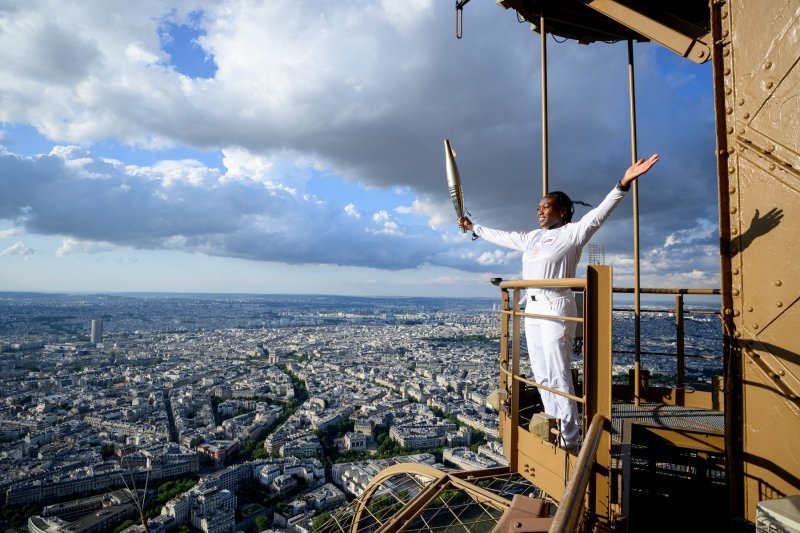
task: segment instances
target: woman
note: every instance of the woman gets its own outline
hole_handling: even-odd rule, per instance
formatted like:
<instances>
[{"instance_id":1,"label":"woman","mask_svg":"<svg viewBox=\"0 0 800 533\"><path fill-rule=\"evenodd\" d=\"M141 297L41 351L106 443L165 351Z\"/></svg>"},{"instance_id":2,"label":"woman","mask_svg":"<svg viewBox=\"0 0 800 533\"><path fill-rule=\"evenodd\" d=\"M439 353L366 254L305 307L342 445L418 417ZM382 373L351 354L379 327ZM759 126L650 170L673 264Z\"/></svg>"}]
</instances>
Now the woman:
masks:
<instances>
[{"instance_id":1,"label":"woman","mask_svg":"<svg viewBox=\"0 0 800 533\"><path fill-rule=\"evenodd\" d=\"M473 223L465 216L458 220L459 226L492 243L523 252L523 280L574 278L583 247L600 227L624 197L633 182L650 169L658 160L658 154L653 154L648 160L642 159L633 164L599 206L591 210L577 222L572 223L573 203L565 193L557 192L547 194L539 202L537 212L540 229L527 232L508 232L492 229ZM570 358L576 323L566 321L525 317L525 331L534 380L544 386L574 395L570 366ZM576 316L576 305L572 291L564 288L533 288L527 290L525 312L561 316ZM579 438L579 425L576 402L544 390L540 390L545 412L560 419L562 443L568 451L577 451Z\"/></svg>"}]
</instances>

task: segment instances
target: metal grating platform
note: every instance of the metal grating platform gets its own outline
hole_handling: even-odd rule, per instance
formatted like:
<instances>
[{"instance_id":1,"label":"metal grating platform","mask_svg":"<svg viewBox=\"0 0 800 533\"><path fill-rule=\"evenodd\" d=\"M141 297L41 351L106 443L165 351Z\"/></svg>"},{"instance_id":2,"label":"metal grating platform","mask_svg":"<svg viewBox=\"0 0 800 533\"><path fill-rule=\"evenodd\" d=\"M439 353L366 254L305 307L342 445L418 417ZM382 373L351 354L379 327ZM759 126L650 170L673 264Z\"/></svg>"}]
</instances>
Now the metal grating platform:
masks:
<instances>
[{"instance_id":1,"label":"metal grating platform","mask_svg":"<svg viewBox=\"0 0 800 533\"><path fill-rule=\"evenodd\" d=\"M623 402L615 401L612 406L612 437L617 443L621 440L623 422L627 420L646 422L672 428L684 428L702 431L709 431L720 432L724 431L724 412L715 410L691 407L667 405L656 403L642 403L639 407Z\"/></svg>"}]
</instances>

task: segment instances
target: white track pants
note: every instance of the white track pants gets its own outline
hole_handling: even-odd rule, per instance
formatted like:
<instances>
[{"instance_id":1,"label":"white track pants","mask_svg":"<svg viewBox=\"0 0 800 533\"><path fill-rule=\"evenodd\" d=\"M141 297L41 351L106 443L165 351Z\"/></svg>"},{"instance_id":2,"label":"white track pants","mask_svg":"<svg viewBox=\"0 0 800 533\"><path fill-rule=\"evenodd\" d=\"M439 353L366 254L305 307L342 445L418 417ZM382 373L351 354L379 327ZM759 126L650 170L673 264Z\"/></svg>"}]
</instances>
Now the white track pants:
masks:
<instances>
[{"instance_id":1,"label":"white track pants","mask_svg":"<svg viewBox=\"0 0 800 533\"><path fill-rule=\"evenodd\" d=\"M539 384L574 395L574 389L570 367L570 362L576 323L557 320L525 317L525 332L534 380ZM545 412L562 420L562 437L567 445L577 445L579 436L579 424L576 401L540 389ZM574 317L577 313L574 297L571 295L547 300L532 301L528 296L525 311L531 313Z\"/></svg>"}]
</instances>

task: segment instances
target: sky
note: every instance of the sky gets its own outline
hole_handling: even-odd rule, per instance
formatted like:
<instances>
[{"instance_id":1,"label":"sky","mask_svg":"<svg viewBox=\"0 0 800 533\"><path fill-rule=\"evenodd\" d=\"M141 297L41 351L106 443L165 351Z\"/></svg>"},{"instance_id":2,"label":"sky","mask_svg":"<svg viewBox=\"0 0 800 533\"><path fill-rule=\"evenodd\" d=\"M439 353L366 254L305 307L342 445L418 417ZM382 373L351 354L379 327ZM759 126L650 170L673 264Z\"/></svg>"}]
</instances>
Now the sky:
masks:
<instances>
[{"instance_id":1,"label":"sky","mask_svg":"<svg viewBox=\"0 0 800 533\"><path fill-rule=\"evenodd\" d=\"M475 222L504 230L534 230L541 183L540 36L492 1L471 2L464 10L464 36L456 40L454 3L437 0L340 0L332 3L307 0L143 0L136 2L100 0L0 0L0 291L105 292L308 293L403 296L497 296L490 277L519 278L521 256L458 231L445 180L443 139L449 138L456 149L466 206ZM639 155L660 152L661 162L639 181L642 287L719 287L719 265L711 66L692 63L653 43L635 44ZM548 38L550 185L596 206L631 164L626 43L581 45ZM591 241L603 246L617 286L633 285L632 201L628 197ZM577 207L576 219L589 208Z\"/></svg>"}]
</instances>

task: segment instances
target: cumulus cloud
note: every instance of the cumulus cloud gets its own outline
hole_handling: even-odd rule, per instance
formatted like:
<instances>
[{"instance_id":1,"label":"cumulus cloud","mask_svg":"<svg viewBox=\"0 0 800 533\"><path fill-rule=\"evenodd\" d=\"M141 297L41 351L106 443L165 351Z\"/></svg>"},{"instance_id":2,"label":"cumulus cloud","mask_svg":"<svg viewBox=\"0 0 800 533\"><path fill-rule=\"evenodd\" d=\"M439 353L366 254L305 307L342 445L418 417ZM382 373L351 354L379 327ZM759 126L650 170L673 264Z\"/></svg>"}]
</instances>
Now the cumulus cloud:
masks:
<instances>
[{"instance_id":1,"label":"cumulus cloud","mask_svg":"<svg viewBox=\"0 0 800 533\"><path fill-rule=\"evenodd\" d=\"M456 217L452 207L452 202L444 201L436 201L429 199L416 198L410 206L399 206L396 211L402 214L413 214L427 218L429 225L433 228L439 228L453 225Z\"/></svg>"},{"instance_id":2,"label":"cumulus cloud","mask_svg":"<svg viewBox=\"0 0 800 533\"><path fill-rule=\"evenodd\" d=\"M116 247L112 244L107 242L101 242L80 240L70 237L65 237L55 253L56 257L64 257L76 253L95 253L112 250Z\"/></svg>"},{"instance_id":3,"label":"cumulus cloud","mask_svg":"<svg viewBox=\"0 0 800 533\"><path fill-rule=\"evenodd\" d=\"M85 150L72 147L56 147L47 155L29 157L10 154L0 155L0 188L9 193L0 198L0 219L13 221L15 229L3 231L1 236L12 237L22 229L29 233L63 236L63 240L55 255L62 257L76 252L94 253L124 246L141 249L163 249L267 261L358 266L398 270L432 265L476 272L491 270L505 277L519 272L520 254L516 251L499 249L481 240L474 242L461 233L439 231L423 225L407 225L386 209L370 212L350 203L343 207L301 191L263 180L257 168L270 168L268 161L258 158L259 164L249 165L238 159L234 170L209 168L194 160L161 161L149 166L126 165L116 161L97 158ZM657 277L669 272L714 272L718 270L718 249L704 241L713 233L707 220L690 239L685 231L674 233L686 242L682 246L668 245L643 249L643 273ZM629 255L609 253L609 260L623 277L633 270ZM4 251L4 255L30 255L34 251L18 243ZM698 277L686 279L697 286ZM258 174L251 178L246 168Z\"/></svg>"},{"instance_id":4,"label":"cumulus cloud","mask_svg":"<svg viewBox=\"0 0 800 533\"><path fill-rule=\"evenodd\" d=\"M278 164L271 156L282 151L305 156L345 177L378 187L409 185L421 196L445 204L441 139L449 136L458 150L466 197L474 213L491 224L529 216L539 191L538 128L535 74L538 68L530 33L517 25L514 15L493 5L470 5L468 14L476 23L460 42L452 36L452 5L430 1L366 3L354 0L337 2L228 0L217 2L188 0L166 3L149 1L108 9L101 0L20 3L13 14L0 15L0 86L5 104L0 110L0 120L29 123L53 139L84 144L111 137L151 148L175 144L210 149L239 145ZM569 42L551 46L551 186L585 195L596 202L627 166L628 149L625 47L600 44L586 47ZM651 185L654 195L642 194L643 209L660 216L656 221L667 233L679 228L673 219L659 215L672 208L703 210L714 200L713 117L710 101L697 97L697 86L706 81L708 95L711 90L710 68L677 62L665 73L652 45L637 46L641 146L660 150L664 156ZM164 22L197 24L203 32L196 42L219 66L214 79L192 79L172 68L160 36ZM273 179L274 167L247 170L253 179ZM669 124L680 125L679 134Z\"/></svg>"},{"instance_id":5,"label":"cumulus cloud","mask_svg":"<svg viewBox=\"0 0 800 533\"><path fill-rule=\"evenodd\" d=\"M0 230L0 238L10 238L19 235L20 231L18 228L11 228L4 230Z\"/></svg>"},{"instance_id":6,"label":"cumulus cloud","mask_svg":"<svg viewBox=\"0 0 800 533\"><path fill-rule=\"evenodd\" d=\"M228 172L204 167L197 161L162 161L148 167L127 165L95 158L85 150L59 147L48 154L29 158L12 154L0 155L0 187L12 193L0 199L0 219L12 220L28 233L64 236L56 255L61 257L78 252L94 253L122 246L144 249L165 249L267 261L328 264L395 269L415 268L426 265L454 266L471 271L487 261L465 262L457 257L465 243L450 242L428 227L403 224L386 209L369 213L352 204L342 208L314 196L260 179L260 175L250 178L240 161L234 169L236 179L228 178ZM4 255L33 253L18 243L5 251ZM502 255L491 251L492 264L498 264ZM4 230L6 237L17 231Z\"/></svg>"},{"instance_id":7,"label":"cumulus cloud","mask_svg":"<svg viewBox=\"0 0 800 533\"><path fill-rule=\"evenodd\" d=\"M37 251L27 246L23 243L18 241L12 245L6 248L0 252L0 257L4 257L17 256L21 257L26 258L30 256Z\"/></svg>"},{"instance_id":8,"label":"cumulus cloud","mask_svg":"<svg viewBox=\"0 0 800 533\"><path fill-rule=\"evenodd\" d=\"M358 209L355 205L356 204L349 203L351 204L346 205L344 209L345 213L349 216L353 217L354 218L361 218L362 215Z\"/></svg>"},{"instance_id":9,"label":"cumulus cloud","mask_svg":"<svg viewBox=\"0 0 800 533\"><path fill-rule=\"evenodd\" d=\"M664 243L664 247L684 246L688 244L699 242L708 242L713 238L717 236L719 231L717 224L711 220L703 219L697 219L693 227L676 231L667 235Z\"/></svg>"},{"instance_id":10,"label":"cumulus cloud","mask_svg":"<svg viewBox=\"0 0 800 533\"><path fill-rule=\"evenodd\" d=\"M481 253L474 259L483 266L496 265L505 265L509 263L514 259L522 257L520 252L509 252L501 250L494 250Z\"/></svg>"}]
</instances>

